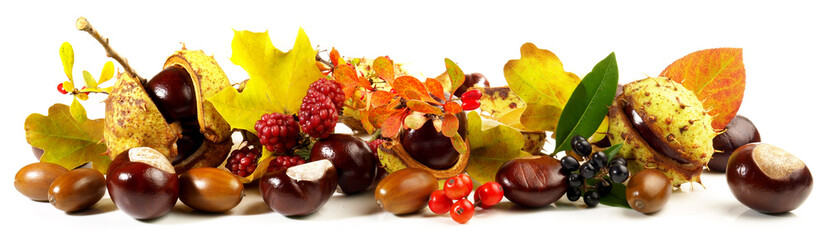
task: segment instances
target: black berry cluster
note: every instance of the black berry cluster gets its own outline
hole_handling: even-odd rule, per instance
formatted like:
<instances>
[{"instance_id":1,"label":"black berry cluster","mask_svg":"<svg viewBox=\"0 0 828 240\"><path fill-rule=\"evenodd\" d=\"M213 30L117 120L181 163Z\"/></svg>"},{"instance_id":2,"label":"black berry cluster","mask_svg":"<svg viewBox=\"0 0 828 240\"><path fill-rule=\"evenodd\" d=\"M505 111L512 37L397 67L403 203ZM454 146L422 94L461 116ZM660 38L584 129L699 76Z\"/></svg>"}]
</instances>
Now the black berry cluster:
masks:
<instances>
[{"instance_id":1,"label":"black berry cluster","mask_svg":"<svg viewBox=\"0 0 828 240\"><path fill-rule=\"evenodd\" d=\"M567 193L567 198L571 201L577 201L582 195L588 207L595 207L599 202L601 197L608 195L612 189L612 183L621 183L627 180L629 173L626 160L622 158L617 157L609 161L607 156L603 151L592 152L592 146L583 136L575 135L571 141L571 146L574 153L584 158L585 162L582 164L575 158L571 156L565 156L560 160L563 170L569 172L567 179L568 188ZM598 181L592 186L588 185L586 179L594 179Z\"/></svg>"}]
</instances>

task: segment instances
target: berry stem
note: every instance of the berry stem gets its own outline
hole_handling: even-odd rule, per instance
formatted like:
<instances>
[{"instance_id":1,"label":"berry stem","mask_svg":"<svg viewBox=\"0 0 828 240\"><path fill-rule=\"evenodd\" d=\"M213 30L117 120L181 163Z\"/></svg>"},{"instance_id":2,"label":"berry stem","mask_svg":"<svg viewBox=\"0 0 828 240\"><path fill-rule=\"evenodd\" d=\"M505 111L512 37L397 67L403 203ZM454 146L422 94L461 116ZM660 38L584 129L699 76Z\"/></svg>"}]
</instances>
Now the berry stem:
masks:
<instances>
[{"instance_id":1,"label":"berry stem","mask_svg":"<svg viewBox=\"0 0 828 240\"><path fill-rule=\"evenodd\" d=\"M107 53L107 57L112 58L118 62L130 76L139 80L142 84L146 84L147 80L139 76L131 67L128 63L127 59L122 57L116 52L113 50L109 44L109 39L102 36L96 31L85 17L79 17L76 21L76 28L81 31L84 31L88 33L94 38L103 46Z\"/></svg>"}]
</instances>

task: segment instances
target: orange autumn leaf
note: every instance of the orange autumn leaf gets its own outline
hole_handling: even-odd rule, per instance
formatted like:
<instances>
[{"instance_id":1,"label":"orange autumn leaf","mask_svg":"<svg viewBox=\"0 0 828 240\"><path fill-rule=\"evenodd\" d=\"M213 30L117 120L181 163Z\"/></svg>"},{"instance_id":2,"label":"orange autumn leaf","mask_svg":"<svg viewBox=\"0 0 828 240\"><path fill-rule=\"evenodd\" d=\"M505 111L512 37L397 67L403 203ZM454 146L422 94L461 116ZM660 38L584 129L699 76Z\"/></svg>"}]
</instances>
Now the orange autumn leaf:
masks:
<instances>
[{"instance_id":1,"label":"orange autumn leaf","mask_svg":"<svg viewBox=\"0 0 828 240\"><path fill-rule=\"evenodd\" d=\"M394 73L394 66L392 61L386 57L377 57L373 62L373 69L376 73L379 78L388 81L393 81L395 76Z\"/></svg>"},{"instance_id":2,"label":"orange autumn leaf","mask_svg":"<svg viewBox=\"0 0 828 240\"><path fill-rule=\"evenodd\" d=\"M427 78L425 84L425 86L430 94L439 99L443 101L446 101L445 95L443 91L443 86L438 80L431 78Z\"/></svg>"},{"instance_id":3,"label":"orange autumn leaf","mask_svg":"<svg viewBox=\"0 0 828 240\"><path fill-rule=\"evenodd\" d=\"M686 88L694 92L713 118L712 126L716 129L723 129L735 116L739 109L744 95L745 85L745 73L742 50L741 48L714 48L695 52L687 55L669 65L660 75L671 79L682 84Z\"/></svg>"},{"instance_id":4,"label":"orange autumn leaf","mask_svg":"<svg viewBox=\"0 0 828 240\"><path fill-rule=\"evenodd\" d=\"M353 93L357 85L357 81L358 77L356 72L354 68L350 66L344 64L335 67L333 73L334 79L343 86L343 89L346 96L350 96L354 94Z\"/></svg>"},{"instance_id":5,"label":"orange autumn leaf","mask_svg":"<svg viewBox=\"0 0 828 240\"><path fill-rule=\"evenodd\" d=\"M409 100L406 104L409 109L415 111L424 113L428 114L443 115L443 113L440 109L440 108L430 105L430 104L420 100Z\"/></svg>"},{"instance_id":6,"label":"orange autumn leaf","mask_svg":"<svg viewBox=\"0 0 828 240\"><path fill-rule=\"evenodd\" d=\"M338 51L334 48L333 47L329 55L331 62L333 65L335 67L339 65L339 60L341 57Z\"/></svg>"},{"instance_id":7,"label":"orange autumn leaf","mask_svg":"<svg viewBox=\"0 0 828 240\"><path fill-rule=\"evenodd\" d=\"M444 136L448 137L452 137L456 135L459 127L459 122L458 118L454 115L445 115L444 119L442 121L442 125L441 130Z\"/></svg>"},{"instance_id":8,"label":"orange autumn leaf","mask_svg":"<svg viewBox=\"0 0 828 240\"><path fill-rule=\"evenodd\" d=\"M403 121L407 115L405 110L400 110L390 115L383 123L382 128L382 135L387 138L395 138L399 133L402 126Z\"/></svg>"},{"instance_id":9,"label":"orange autumn leaf","mask_svg":"<svg viewBox=\"0 0 828 240\"><path fill-rule=\"evenodd\" d=\"M386 91L378 90L372 93L371 94L371 100L370 104L372 107L376 107L386 105L391 101L396 94Z\"/></svg>"},{"instance_id":10,"label":"orange autumn leaf","mask_svg":"<svg viewBox=\"0 0 828 240\"><path fill-rule=\"evenodd\" d=\"M402 76L397 78L396 78L392 84L392 88L398 93L402 93L402 96L408 99L414 99L427 100L420 97L428 96L428 92L424 84L417 79L413 77L409 76ZM417 94L408 95L413 92ZM418 95L416 96L410 96L412 95Z\"/></svg>"},{"instance_id":11,"label":"orange autumn leaf","mask_svg":"<svg viewBox=\"0 0 828 240\"><path fill-rule=\"evenodd\" d=\"M456 102L450 101L452 102L448 102L444 105L444 109L448 115L453 115L462 111L462 106Z\"/></svg>"}]
</instances>

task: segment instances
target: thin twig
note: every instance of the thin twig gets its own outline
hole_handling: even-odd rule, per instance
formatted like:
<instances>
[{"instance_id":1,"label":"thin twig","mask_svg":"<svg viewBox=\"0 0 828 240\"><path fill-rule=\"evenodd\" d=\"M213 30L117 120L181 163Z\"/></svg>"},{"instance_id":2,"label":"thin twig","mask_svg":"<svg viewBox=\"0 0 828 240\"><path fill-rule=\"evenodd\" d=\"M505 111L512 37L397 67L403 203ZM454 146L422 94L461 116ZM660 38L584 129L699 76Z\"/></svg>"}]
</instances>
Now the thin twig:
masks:
<instances>
[{"instance_id":1,"label":"thin twig","mask_svg":"<svg viewBox=\"0 0 828 240\"><path fill-rule=\"evenodd\" d=\"M127 59L122 57L116 52L113 50L109 44L109 39L101 36L92 26L85 17L79 17L76 21L76 28L81 31L84 31L88 33L94 38L103 46L107 53L107 57L113 58L115 60L122 66L127 74L134 78L138 79L142 84L146 84L147 80L139 76L131 67L128 63Z\"/></svg>"}]
</instances>

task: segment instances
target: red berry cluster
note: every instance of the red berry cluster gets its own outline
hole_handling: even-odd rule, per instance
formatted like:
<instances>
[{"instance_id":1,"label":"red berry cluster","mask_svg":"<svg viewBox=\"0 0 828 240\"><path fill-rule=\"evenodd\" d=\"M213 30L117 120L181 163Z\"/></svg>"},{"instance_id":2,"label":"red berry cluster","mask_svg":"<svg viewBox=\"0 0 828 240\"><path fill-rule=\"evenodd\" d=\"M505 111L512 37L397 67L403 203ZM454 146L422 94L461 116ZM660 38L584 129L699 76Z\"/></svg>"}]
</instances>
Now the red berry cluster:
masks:
<instances>
[{"instance_id":1,"label":"red berry cluster","mask_svg":"<svg viewBox=\"0 0 828 240\"><path fill-rule=\"evenodd\" d=\"M463 110L470 111L474 110L480 107L481 103L480 102L482 95L481 91L477 89L473 89L466 92L461 95L462 106Z\"/></svg>"},{"instance_id":2,"label":"red berry cluster","mask_svg":"<svg viewBox=\"0 0 828 240\"><path fill-rule=\"evenodd\" d=\"M259 149L252 147L246 147L239 149L232 152L225 166L232 173L241 177L246 177L255 171L258 164L258 160L260 156L260 152Z\"/></svg>"},{"instance_id":3,"label":"red berry cluster","mask_svg":"<svg viewBox=\"0 0 828 240\"><path fill-rule=\"evenodd\" d=\"M271 172L289 168L298 165L304 164L305 160L298 156L288 156L284 155L282 156L278 156L271 160L268 167L267 172Z\"/></svg>"},{"instance_id":4,"label":"red berry cluster","mask_svg":"<svg viewBox=\"0 0 828 240\"><path fill-rule=\"evenodd\" d=\"M279 113L272 113L270 114L264 114L259 121L257 121L254 127L257 132L256 134L261 144L269 151L279 154L286 153L297 144L299 135L299 124L294 120L293 116Z\"/></svg>"},{"instance_id":5,"label":"red berry cluster","mask_svg":"<svg viewBox=\"0 0 828 240\"><path fill-rule=\"evenodd\" d=\"M467 198L472 191L473 185L470 177L465 174L460 174L445 181L443 190L434 191L430 196L428 203L429 208L435 213L440 214L450 213L453 220L461 224L469 221L474 214L476 205L484 209L490 208L500 202L503 197L503 190L500 184L493 182L488 182L480 186L475 192L473 205Z\"/></svg>"},{"instance_id":6,"label":"red berry cluster","mask_svg":"<svg viewBox=\"0 0 828 240\"><path fill-rule=\"evenodd\" d=\"M312 137L319 138L327 138L334 130L338 119L338 115L344 102L345 96L339 83L322 78L313 83L309 88L307 94L303 99L298 114L299 121L302 131Z\"/></svg>"}]
</instances>

